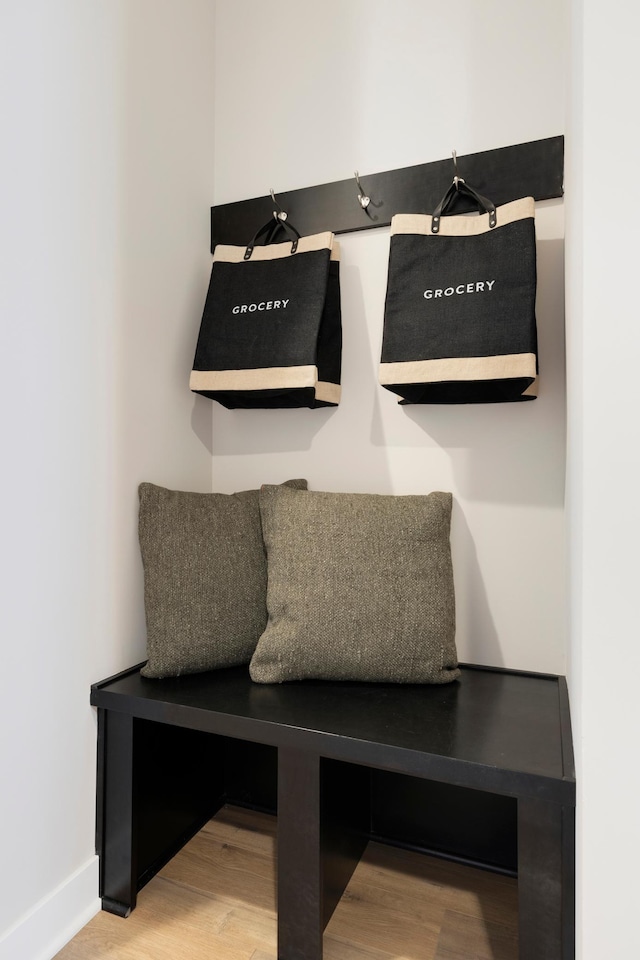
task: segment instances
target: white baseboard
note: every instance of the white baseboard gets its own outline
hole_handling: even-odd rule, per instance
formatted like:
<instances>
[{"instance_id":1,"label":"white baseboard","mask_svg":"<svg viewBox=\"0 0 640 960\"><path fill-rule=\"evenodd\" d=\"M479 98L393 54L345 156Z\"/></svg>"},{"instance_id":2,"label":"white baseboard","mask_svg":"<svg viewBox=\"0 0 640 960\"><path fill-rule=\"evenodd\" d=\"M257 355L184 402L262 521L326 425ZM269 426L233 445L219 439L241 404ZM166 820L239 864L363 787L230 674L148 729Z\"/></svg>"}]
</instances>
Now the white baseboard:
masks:
<instances>
[{"instance_id":1,"label":"white baseboard","mask_svg":"<svg viewBox=\"0 0 640 960\"><path fill-rule=\"evenodd\" d=\"M51 960L55 955L100 909L101 905L98 895L98 857L93 857L39 903L0 939L0 960Z\"/></svg>"}]
</instances>

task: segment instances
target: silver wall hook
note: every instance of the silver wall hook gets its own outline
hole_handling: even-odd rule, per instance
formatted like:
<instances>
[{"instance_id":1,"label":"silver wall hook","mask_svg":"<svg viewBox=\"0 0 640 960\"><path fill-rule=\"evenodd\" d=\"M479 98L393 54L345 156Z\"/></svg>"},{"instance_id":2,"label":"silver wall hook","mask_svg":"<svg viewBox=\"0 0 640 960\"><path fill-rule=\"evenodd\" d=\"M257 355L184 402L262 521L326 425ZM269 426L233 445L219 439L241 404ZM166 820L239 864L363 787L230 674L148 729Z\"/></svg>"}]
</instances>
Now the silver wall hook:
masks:
<instances>
[{"instance_id":1,"label":"silver wall hook","mask_svg":"<svg viewBox=\"0 0 640 960\"><path fill-rule=\"evenodd\" d=\"M458 190L459 188L459 183L465 183L464 179L458 176L457 158L457 154L455 150L452 151L452 156L454 167L454 173L453 182Z\"/></svg>"},{"instance_id":2,"label":"silver wall hook","mask_svg":"<svg viewBox=\"0 0 640 960\"><path fill-rule=\"evenodd\" d=\"M274 192L273 188L270 188L270 193L274 206L278 208L273 210L273 215L274 219L284 221L287 219L288 215L281 207L277 201Z\"/></svg>"},{"instance_id":3,"label":"silver wall hook","mask_svg":"<svg viewBox=\"0 0 640 960\"><path fill-rule=\"evenodd\" d=\"M354 174L359 191L358 200L363 210L366 210L371 202L370 196L365 195L365 193L360 182L358 171L355 171Z\"/></svg>"}]
</instances>

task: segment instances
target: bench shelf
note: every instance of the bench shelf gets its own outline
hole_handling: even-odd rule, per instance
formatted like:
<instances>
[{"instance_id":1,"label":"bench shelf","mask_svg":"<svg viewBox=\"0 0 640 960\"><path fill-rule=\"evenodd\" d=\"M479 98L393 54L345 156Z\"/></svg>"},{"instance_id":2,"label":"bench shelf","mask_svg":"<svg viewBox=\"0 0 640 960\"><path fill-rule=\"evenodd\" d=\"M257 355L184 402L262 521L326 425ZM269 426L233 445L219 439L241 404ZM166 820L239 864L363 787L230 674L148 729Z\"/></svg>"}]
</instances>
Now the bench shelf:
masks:
<instances>
[{"instance_id":1,"label":"bench shelf","mask_svg":"<svg viewBox=\"0 0 640 960\"><path fill-rule=\"evenodd\" d=\"M246 667L159 681L142 678L138 666L92 686L91 699L99 714L98 832L103 908L125 916L135 907L136 893L226 801L278 808L278 955L281 960L322 960L322 933L370 837L397 842L392 826L402 821L402 798L411 794L395 786L430 785L465 799L472 814L478 798L494 799L506 825L513 821L513 867L518 873L520 960L574 960L574 831L575 779L565 678L464 665L460 681L440 686L314 682L277 685L252 684ZM472 849L466 859L509 872L509 844L492 858L485 842ZM245 789L238 781L240 767L250 765L253 787ZM447 850L446 843L438 852L464 860L464 850ZM269 801L277 782L277 805Z\"/></svg>"}]
</instances>

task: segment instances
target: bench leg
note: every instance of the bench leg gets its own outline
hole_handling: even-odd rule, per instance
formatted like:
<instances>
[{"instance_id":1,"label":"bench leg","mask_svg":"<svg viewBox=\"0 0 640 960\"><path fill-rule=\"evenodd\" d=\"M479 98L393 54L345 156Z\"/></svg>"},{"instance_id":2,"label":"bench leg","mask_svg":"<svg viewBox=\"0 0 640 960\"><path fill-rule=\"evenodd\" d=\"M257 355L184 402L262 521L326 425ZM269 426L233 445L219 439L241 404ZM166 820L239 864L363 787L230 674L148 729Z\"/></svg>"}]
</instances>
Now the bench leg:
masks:
<instances>
[{"instance_id":1,"label":"bench leg","mask_svg":"<svg viewBox=\"0 0 640 960\"><path fill-rule=\"evenodd\" d=\"M321 852L320 756L289 748L280 748L278 752L278 840L277 844L278 866L278 960L321 960L323 923Z\"/></svg>"},{"instance_id":2,"label":"bench leg","mask_svg":"<svg viewBox=\"0 0 640 960\"><path fill-rule=\"evenodd\" d=\"M137 892L166 864L224 803L225 740L200 731L133 717L119 712L101 709L99 713L99 743L97 807L97 851L100 856L102 909L126 917L135 908Z\"/></svg>"},{"instance_id":3,"label":"bench leg","mask_svg":"<svg viewBox=\"0 0 640 960\"><path fill-rule=\"evenodd\" d=\"M125 917L135 908L137 891L136 841L135 833L133 765L134 743L134 721L132 717L116 712L99 709L99 794L97 835L100 858L100 893L104 910Z\"/></svg>"},{"instance_id":4,"label":"bench leg","mask_svg":"<svg viewBox=\"0 0 640 960\"><path fill-rule=\"evenodd\" d=\"M327 926L368 843L371 818L371 771L365 767L325 759L321 759L321 854L323 913L323 928Z\"/></svg>"},{"instance_id":5,"label":"bench leg","mask_svg":"<svg viewBox=\"0 0 640 960\"><path fill-rule=\"evenodd\" d=\"M574 960L575 952L574 920L574 820L572 809L537 799L519 799L518 804L518 884L519 906L519 960Z\"/></svg>"}]
</instances>

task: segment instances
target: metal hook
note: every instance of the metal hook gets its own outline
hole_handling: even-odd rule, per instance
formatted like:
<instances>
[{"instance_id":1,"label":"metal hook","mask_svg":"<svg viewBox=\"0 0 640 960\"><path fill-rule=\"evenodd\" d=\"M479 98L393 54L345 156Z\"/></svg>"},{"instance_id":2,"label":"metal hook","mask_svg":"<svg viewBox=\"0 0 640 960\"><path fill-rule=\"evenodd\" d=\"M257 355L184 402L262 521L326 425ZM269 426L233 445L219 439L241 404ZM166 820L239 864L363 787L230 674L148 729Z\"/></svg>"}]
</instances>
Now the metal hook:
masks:
<instances>
[{"instance_id":1,"label":"metal hook","mask_svg":"<svg viewBox=\"0 0 640 960\"><path fill-rule=\"evenodd\" d=\"M360 192L358 195L358 200L363 210L365 211L371 202L370 196L365 195L365 193L360 182L358 171L355 171L354 174L358 188Z\"/></svg>"},{"instance_id":2,"label":"metal hook","mask_svg":"<svg viewBox=\"0 0 640 960\"><path fill-rule=\"evenodd\" d=\"M287 220L288 214L282 209L280 205L277 201L274 192L273 188L270 188L270 193L273 203L279 210L273 210L273 215L274 219L283 221Z\"/></svg>"},{"instance_id":3,"label":"metal hook","mask_svg":"<svg viewBox=\"0 0 640 960\"><path fill-rule=\"evenodd\" d=\"M464 179L458 176L457 158L457 154L454 149L452 152L452 157L454 165L454 174L453 181L457 191L459 188L459 183L465 183Z\"/></svg>"}]
</instances>

